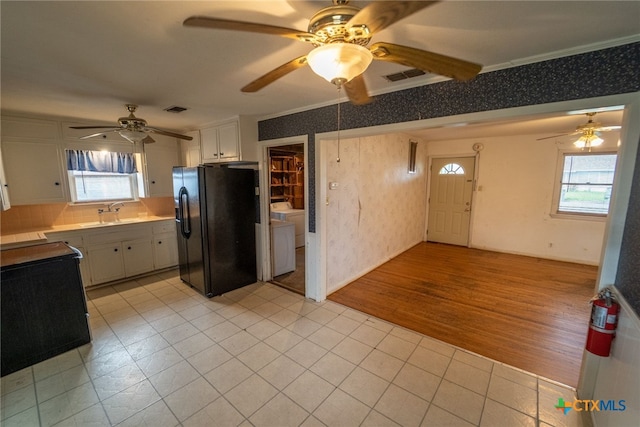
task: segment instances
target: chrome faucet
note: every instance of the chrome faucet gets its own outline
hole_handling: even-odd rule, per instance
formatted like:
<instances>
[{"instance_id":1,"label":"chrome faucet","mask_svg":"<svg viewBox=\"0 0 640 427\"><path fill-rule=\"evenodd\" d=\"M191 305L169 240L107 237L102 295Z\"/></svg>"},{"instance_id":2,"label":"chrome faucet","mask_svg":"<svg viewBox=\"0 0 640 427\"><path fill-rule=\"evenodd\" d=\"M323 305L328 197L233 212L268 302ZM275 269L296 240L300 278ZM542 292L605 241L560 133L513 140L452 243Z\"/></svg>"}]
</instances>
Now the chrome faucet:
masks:
<instances>
[{"instance_id":1,"label":"chrome faucet","mask_svg":"<svg viewBox=\"0 0 640 427\"><path fill-rule=\"evenodd\" d=\"M119 207L116 208L116 206L124 206L124 203L122 202L115 202L109 205L108 206L108 211L110 212L114 212L113 208L115 208L115 212L119 212Z\"/></svg>"}]
</instances>

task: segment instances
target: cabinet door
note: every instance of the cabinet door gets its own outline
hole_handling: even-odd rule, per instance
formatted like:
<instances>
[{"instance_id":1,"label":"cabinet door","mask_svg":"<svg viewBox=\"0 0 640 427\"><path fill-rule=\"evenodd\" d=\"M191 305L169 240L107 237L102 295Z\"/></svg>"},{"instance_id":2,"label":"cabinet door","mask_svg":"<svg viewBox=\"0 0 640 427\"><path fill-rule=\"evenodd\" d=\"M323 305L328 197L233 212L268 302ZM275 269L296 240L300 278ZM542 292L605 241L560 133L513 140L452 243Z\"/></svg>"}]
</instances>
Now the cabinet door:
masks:
<instances>
[{"instance_id":1,"label":"cabinet door","mask_svg":"<svg viewBox=\"0 0 640 427\"><path fill-rule=\"evenodd\" d=\"M53 144L25 142L2 142L2 151L7 187L11 203L15 205L35 204L61 202L66 202L64 180L64 173L57 146Z\"/></svg>"},{"instance_id":2,"label":"cabinet door","mask_svg":"<svg viewBox=\"0 0 640 427\"><path fill-rule=\"evenodd\" d=\"M183 140L179 143L181 143L182 164L188 167L193 167L198 166L201 162L200 133L198 130L194 131L188 132L184 134L193 138L191 141Z\"/></svg>"},{"instance_id":3,"label":"cabinet door","mask_svg":"<svg viewBox=\"0 0 640 427\"><path fill-rule=\"evenodd\" d=\"M88 254L84 247L84 244L82 234L78 232L46 232L47 241L51 242L60 241L79 250L83 257L80 261L80 269L83 285L85 287L91 286L91 274L88 257Z\"/></svg>"},{"instance_id":4,"label":"cabinet door","mask_svg":"<svg viewBox=\"0 0 640 427\"><path fill-rule=\"evenodd\" d=\"M159 269L172 267L178 264L178 250L176 234L174 233L163 233L154 236L154 244L153 251L155 269Z\"/></svg>"},{"instance_id":5,"label":"cabinet door","mask_svg":"<svg viewBox=\"0 0 640 427\"><path fill-rule=\"evenodd\" d=\"M202 162L205 163L210 162L214 162L219 160L219 135L217 126L211 128L207 128L200 130L201 140L201 146Z\"/></svg>"},{"instance_id":6,"label":"cabinet door","mask_svg":"<svg viewBox=\"0 0 640 427\"><path fill-rule=\"evenodd\" d=\"M179 164L177 146L175 148L169 147L150 147L146 149L147 170L147 174L149 193L149 197L169 196L173 196L173 187L172 167Z\"/></svg>"},{"instance_id":7,"label":"cabinet door","mask_svg":"<svg viewBox=\"0 0 640 427\"><path fill-rule=\"evenodd\" d=\"M2 157L2 152L0 149L0 210L6 210L10 208L10 202L8 190L8 186L6 181Z\"/></svg>"},{"instance_id":8,"label":"cabinet door","mask_svg":"<svg viewBox=\"0 0 640 427\"><path fill-rule=\"evenodd\" d=\"M197 146L190 146L187 151L186 156L186 165L189 167L194 167L198 166L201 162L200 160L201 156L200 147L199 145Z\"/></svg>"},{"instance_id":9,"label":"cabinet door","mask_svg":"<svg viewBox=\"0 0 640 427\"><path fill-rule=\"evenodd\" d=\"M219 158L225 160L239 160L239 148L238 125L236 122L229 123L219 126L218 132L219 136Z\"/></svg>"},{"instance_id":10,"label":"cabinet door","mask_svg":"<svg viewBox=\"0 0 640 427\"><path fill-rule=\"evenodd\" d=\"M79 260L79 266L81 275L82 283L85 288L91 285L91 271L88 258L88 254L84 247L77 245L71 245L76 249L82 254L82 259Z\"/></svg>"},{"instance_id":11,"label":"cabinet door","mask_svg":"<svg viewBox=\"0 0 640 427\"><path fill-rule=\"evenodd\" d=\"M136 241L132 241L122 242L122 249L124 260L124 264L125 276L128 277L148 272L154 270L153 261L153 252L151 240L138 240Z\"/></svg>"},{"instance_id":12,"label":"cabinet door","mask_svg":"<svg viewBox=\"0 0 640 427\"><path fill-rule=\"evenodd\" d=\"M89 265L91 273L92 285L103 283L125 277L125 272L121 242L94 246L88 248Z\"/></svg>"},{"instance_id":13,"label":"cabinet door","mask_svg":"<svg viewBox=\"0 0 640 427\"><path fill-rule=\"evenodd\" d=\"M84 288L92 285L91 278L91 274L89 262L87 255L87 251L82 247L75 247L82 253L83 257L79 264L82 281Z\"/></svg>"}]
</instances>

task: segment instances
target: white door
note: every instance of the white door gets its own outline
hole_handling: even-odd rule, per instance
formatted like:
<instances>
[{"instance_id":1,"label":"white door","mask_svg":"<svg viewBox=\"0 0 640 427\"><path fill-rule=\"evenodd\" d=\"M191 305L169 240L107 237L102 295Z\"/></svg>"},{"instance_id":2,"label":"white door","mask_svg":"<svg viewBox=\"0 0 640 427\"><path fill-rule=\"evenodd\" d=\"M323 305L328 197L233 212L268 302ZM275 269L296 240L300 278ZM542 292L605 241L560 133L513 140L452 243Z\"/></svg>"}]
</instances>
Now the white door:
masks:
<instances>
[{"instance_id":1,"label":"white door","mask_svg":"<svg viewBox=\"0 0 640 427\"><path fill-rule=\"evenodd\" d=\"M475 159L474 157L459 157L455 158L433 158L431 171L428 228L427 241L467 246L469 239L469 230Z\"/></svg>"}]
</instances>

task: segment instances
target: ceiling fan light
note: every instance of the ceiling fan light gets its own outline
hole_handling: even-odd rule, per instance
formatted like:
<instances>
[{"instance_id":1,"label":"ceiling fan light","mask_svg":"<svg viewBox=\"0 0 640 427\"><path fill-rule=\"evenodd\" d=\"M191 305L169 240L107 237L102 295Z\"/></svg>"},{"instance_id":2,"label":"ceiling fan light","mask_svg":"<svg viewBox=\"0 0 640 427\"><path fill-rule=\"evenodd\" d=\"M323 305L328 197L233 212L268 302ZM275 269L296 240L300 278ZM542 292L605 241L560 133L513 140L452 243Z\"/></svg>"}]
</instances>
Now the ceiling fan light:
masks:
<instances>
[{"instance_id":1,"label":"ceiling fan light","mask_svg":"<svg viewBox=\"0 0 640 427\"><path fill-rule=\"evenodd\" d=\"M593 147L601 145L604 141L604 140L596 136L589 141L590 146Z\"/></svg>"},{"instance_id":2,"label":"ceiling fan light","mask_svg":"<svg viewBox=\"0 0 640 427\"><path fill-rule=\"evenodd\" d=\"M367 48L356 44L338 42L317 47L307 55L307 61L314 72L328 81L335 84L345 83L351 80L365 71L372 61L373 56Z\"/></svg>"},{"instance_id":3,"label":"ceiling fan light","mask_svg":"<svg viewBox=\"0 0 640 427\"><path fill-rule=\"evenodd\" d=\"M573 143L576 147L581 149L586 147L589 148L599 146L605 141L596 135L583 135L577 140Z\"/></svg>"},{"instance_id":4,"label":"ceiling fan light","mask_svg":"<svg viewBox=\"0 0 640 427\"><path fill-rule=\"evenodd\" d=\"M124 138L134 144L142 141L147 135L145 132L141 131L134 130L130 130L124 129L126 130L121 130L117 132Z\"/></svg>"}]
</instances>

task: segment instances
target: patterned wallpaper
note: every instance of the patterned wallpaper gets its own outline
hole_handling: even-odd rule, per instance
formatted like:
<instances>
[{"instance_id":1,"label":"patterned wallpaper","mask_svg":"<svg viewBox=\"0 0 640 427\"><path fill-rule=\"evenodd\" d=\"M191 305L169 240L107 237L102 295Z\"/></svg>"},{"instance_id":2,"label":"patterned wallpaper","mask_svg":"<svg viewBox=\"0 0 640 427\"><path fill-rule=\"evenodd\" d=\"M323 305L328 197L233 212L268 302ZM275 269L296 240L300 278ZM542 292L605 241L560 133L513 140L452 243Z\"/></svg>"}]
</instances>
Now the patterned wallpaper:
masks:
<instances>
[{"instance_id":1,"label":"patterned wallpaper","mask_svg":"<svg viewBox=\"0 0 640 427\"><path fill-rule=\"evenodd\" d=\"M640 43L633 43L602 50L485 73L468 82L447 81L376 96L372 103L362 106L355 106L348 103L341 103L341 129L351 129L476 112L634 92L640 91ZM337 130L337 105L324 107L261 121L258 125L260 141L308 134L308 159L315 159L315 134ZM315 233L315 164L309 161L309 230Z\"/></svg>"},{"instance_id":2,"label":"patterned wallpaper","mask_svg":"<svg viewBox=\"0 0 640 427\"><path fill-rule=\"evenodd\" d=\"M326 148L330 161L327 165L327 177L329 182L339 182L336 190L328 190L327 226L327 292L330 293L378 265L381 260L386 260L422 241L425 222L427 149L419 143L416 155L416 173L408 174L409 136L400 134L378 136L340 140L340 163L334 160L338 155L337 141L329 141ZM390 224L394 226L381 226Z\"/></svg>"},{"instance_id":3,"label":"patterned wallpaper","mask_svg":"<svg viewBox=\"0 0 640 427\"><path fill-rule=\"evenodd\" d=\"M620 257L616 279L616 285L620 291L639 316L640 316L640 147L637 152L633 180L628 208L628 212L624 230Z\"/></svg>"}]
</instances>

